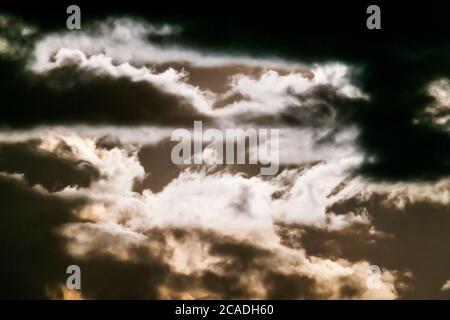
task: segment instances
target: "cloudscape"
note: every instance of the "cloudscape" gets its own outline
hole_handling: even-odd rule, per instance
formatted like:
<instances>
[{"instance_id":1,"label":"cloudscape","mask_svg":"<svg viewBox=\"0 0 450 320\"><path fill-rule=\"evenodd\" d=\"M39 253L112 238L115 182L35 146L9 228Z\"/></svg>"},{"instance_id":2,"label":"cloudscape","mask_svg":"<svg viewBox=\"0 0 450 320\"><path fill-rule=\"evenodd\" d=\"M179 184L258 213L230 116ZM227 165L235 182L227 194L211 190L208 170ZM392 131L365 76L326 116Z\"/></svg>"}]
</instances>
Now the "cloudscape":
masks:
<instances>
[{"instance_id":1,"label":"cloudscape","mask_svg":"<svg viewBox=\"0 0 450 320\"><path fill-rule=\"evenodd\" d=\"M217 27L219 40L211 41L211 30L201 33L211 21L148 17L129 13L97 15L83 21L80 30L67 30L64 11L59 25L47 25L25 14L0 9L0 299L450 299L450 43L435 35L421 42L391 39L360 47L349 39L329 45L306 37L283 34L277 41L256 36L243 40L256 29ZM206 161L176 164L171 157L176 143L172 133L179 128L192 134L196 120L205 130L277 130L277 171L273 174L263 174L263 155L257 164L213 162L207 148L192 149L192 159L199 156ZM72 264L80 267L82 277L81 290L68 290L66 268ZM242 157L247 159L257 152L250 146ZM274 147L268 140L260 143Z\"/></svg>"}]
</instances>

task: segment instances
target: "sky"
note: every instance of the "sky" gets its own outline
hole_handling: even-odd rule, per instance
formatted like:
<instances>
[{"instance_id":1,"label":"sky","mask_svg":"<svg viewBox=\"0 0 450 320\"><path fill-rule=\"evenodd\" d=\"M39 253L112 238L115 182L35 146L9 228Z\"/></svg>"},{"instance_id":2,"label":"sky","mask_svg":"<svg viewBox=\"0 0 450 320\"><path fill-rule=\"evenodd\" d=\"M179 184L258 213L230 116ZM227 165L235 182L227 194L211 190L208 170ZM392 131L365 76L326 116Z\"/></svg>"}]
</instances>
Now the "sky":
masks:
<instances>
[{"instance_id":1,"label":"sky","mask_svg":"<svg viewBox=\"0 0 450 320\"><path fill-rule=\"evenodd\" d=\"M450 77L449 6L381 5L381 30L366 30L366 4L349 5L318 3L295 6L285 3L246 7L235 2L219 2L216 9L202 3L166 7L161 3L136 2L99 4L81 2L81 30L66 29L66 5L41 2L24 6L20 1L0 7L0 299L450 299ZM177 128L192 129L195 121L201 121L206 129L279 129L279 170L272 176L261 175L259 164L176 165L171 159L171 135ZM68 265L81 267L81 290L69 290L66 285Z\"/></svg>"}]
</instances>

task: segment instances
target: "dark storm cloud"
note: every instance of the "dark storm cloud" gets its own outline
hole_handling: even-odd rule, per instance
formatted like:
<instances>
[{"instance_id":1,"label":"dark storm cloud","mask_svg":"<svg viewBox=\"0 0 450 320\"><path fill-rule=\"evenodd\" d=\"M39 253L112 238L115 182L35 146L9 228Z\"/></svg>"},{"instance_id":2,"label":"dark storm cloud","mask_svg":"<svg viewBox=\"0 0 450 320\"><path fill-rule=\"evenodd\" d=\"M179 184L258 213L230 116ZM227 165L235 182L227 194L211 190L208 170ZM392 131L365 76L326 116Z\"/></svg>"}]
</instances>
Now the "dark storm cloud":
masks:
<instances>
[{"instance_id":1,"label":"dark storm cloud","mask_svg":"<svg viewBox=\"0 0 450 320\"><path fill-rule=\"evenodd\" d=\"M0 297L4 299L18 298L23 299L47 299L46 286L65 281L67 267L73 261L65 254L64 242L56 233L57 226L74 220L71 211L84 205L86 200L79 198L69 198L63 199L31 188L26 181L0 174L0 285Z\"/></svg>"},{"instance_id":2,"label":"dark storm cloud","mask_svg":"<svg viewBox=\"0 0 450 320\"><path fill-rule=\"evenodd\" d=\"M246 285L239 280L244 277L250 277L255 271L260 273L262 280L262 284L266 292L266 299L301 299L318 298L322 296L318 291L315 279L309 277L298 273L284 273L278 270L278 266L270 259L274 257L275 253L251 243L239 242L235 240L223 238L218 242L212 244L210 251L211 255L223 258L219 266L223 271L223 275L216 274L212 272L207 272L201 277L207 287L219 290L224 298L234 299L237 298L250 298L252 293L245 290Z\"/></svg>"},{"instance_id":3,"label":"dark storm cloud","mask_svg":"<svg viewBox=\"0 0 450 320\"><path fill-rule=\"evenodd\" d=\"M162 260L152 255L147 248L134 247L129 249L128 253L135 258L133 260L123 261L111 255L98 253L93 254L78 260L78 264L83 272L83 283L82 292L85 297L91 299L156 299L159 297L158 288L166 282L171 272L170 267Z\"/></svg>"},{"instance_id":4,"label":"dark storm cloud","mask_svg":"<svg viewBox=\"0 0 450 320\"><path fill-rule=\"evenodd\" d=\"M87 161L78 160L73 154L69 146L61 141L53 153L39 148L40 141L36 140L30 140L30 141L14 143L0 143L0 171L11 173L15 173L24 174L25 178L31 185L40 184L50 191L55 191L60 190L68 186L88 187L94 181L100 177L100 173L98 169Z\"/></svg>"},{"instance_id":5,"label":"dark storm cloud","mask_svg":"<svg viewBox=\"0 0 450 320\"><path fill-rule=\"evenodd\" d=\"M161 298L159 290L162 285L169 285L175 290L191 288L197 281L195 277L179 275L164 260L168 257L151 252L145 242L127 247L127 260L122 259L102 251L105 246L113 247L123 243L124 239L117 235L103 232L99 230L92 230L89 225L81 226L80 232L94 232L96 241L90 244L90 250L85 254L75 259L83 271L83 278L82 291L83 297L90 299L154 299ZM176 237L180 237L179 233L184 231L170 230L164 230L156 228L145 232L147 240L158 244L158 248L163 250L166 245L166 239L174 233Z\"/></svg>"},{"instance_id":6,"label":"dark storm cloud","mask_svg":"<svg viewBox=\"0 0 450 320\"><path fill-rule=\"evenodd\" d=\"M175 229L170 228L162 229L155 228L145 232L147 239L159 244L160 249L166 247L168 238L175 239L179 244L196 239L209 248L209 255L220 260L210 269L186 274L177 272L167 264L171 254L171 249L165 250L163 254L152 253L146 245L145 241L140 244L130 246L127 250L128 259L124 260L102 252L102 248L110 246L116 243L123 243L123 239L112 234L105 233L96 235L96 242L91 245L89 252L73 260L77 262L83 271L83 288L82 292L84 297L100 299L164 298L164 294L161 295L161 288L169 289L170 297L180 297L200 291L203 298L238 299L248 299L254 297L254 288L250 288L246 281L248 277L256 277L267 293L267 298L278 299L290 298L295 299L325 297L317 291L316 281L308 276L295 273L283 273L278 270L278 265L271 260L275 253L253 244L236 240L211 231L195 229Z\"/></svg>"},{"instance_id":7,"label":"dark storm cloud","mask_svg":"<svg viewBox=\"0 0 450 320\"><path fill-rule=\"evenodd\" d=\"M297 232L291 232L296 228L287 226L279 228L284 244L291 247L302 247L311 255L333 259L344 258L354 262L359 261L367 261L380 267L403 272L407 271L411 272L411 277L401 276L397 284L397 289L401 298L425 299L436 298L449 298L449 291L441 291L442 286L450 277L450 254L448 248L450 241L450 209L448 205L423 201L407 204L403 209L385 206L387 194L374 194L368 199L363 201L353 198L339 202L331 206L328 210L337 214L345 214L349 212L367 212L371 220L370 225L364 224L354 224L341 230L329 230L308 226L298 227ZM378 233L371 232L371 228L376 229Z\"/></svg>"},{"instance_id":8,"label":"dark storm cloud","mask_svg":"<svg viewBox=\"0 0 450 320\"><path fill-rule=\"evenodd\" d=\"M211 231L172 229L152 229L145 234L152 239L158 238L163 247L168 237L174 236L180 243L196 237L205 245L210 245L209 254L213 257L220 258L219 262L212 269L188 274L177 273L164 263L164 257L156 257L149 253L148 249L136 247L130 248L129 253L133 257L131 261L118 261L111 257L99 255L93 253L82 259L81 263L87 271L89 279L86 283L87 289L82 291L87 297L94 298L161 298L157 291L162 287L168 288L175 294L189 294L198 290L205 293L203 298L238 299L248 299L254 297L254 288L249 287L246 279L256 275L265 291L266 298L277 299L302 299L327 297L318 291L315 279L296 273L285 273L278 271L278 265L273 262L274 253L251 243L241 242L216 233ZM353 286L351 279L342 279L342 288Z\"/></svg>"},{"instance_id":9,"label":"dark storm cloud","mask_svg":"<svg viewBox=\"0 0 450 320\"><path fill-rule=\"evenodd\" d=\"M88 199L69 197L63 197L33 188L27 181L21 178L2 174L0 178L0 272L0 299L46 299L52 291L51 297L61 298L58 288L65 285L67 277L66 267L73 264L81 266L83 292L85 296L92 298L156 298L158 285L163 281L169 269L163 261L158 260L146 251L138 247L129 249L129 254L137 258L133 261L121 261L111 255L95 253L81 259L70 256L67 250L68 241L57 232L64 224L81 221L72 213L88 204ZM91 179L98 178L98 170L86 163L72 159L61 158L52 153L38 149L39 140L20 143L4 143L0 145L0 167L2 171L15 172L23 172L32 184L39 183L52 191L68 185L88 186ZM67 145L60 144L57 148L59 154L73 155ZM114 238L108 238L103 240L110 243ZM101 243L101 236L96 241Z\"/></svg>"},{"instance_id":10,"label":"dark storm cloud","mask_svg":"<svg viewBox=\"0 0 450 320\"><path fill-rule=\"evenodd\" d=\"M74 66L66 66L51 71L44 75L33 75L24 71L19 63L6 62L0 59L0 100L3 106L0 125L8 127L24 127L43 124L68 124L73 123L126 125L130 124L191 125L194 120L208 121L204 116L199 114L195 109L184 97L164 92L145 81L133 81L124 77L120 78L98 75L88 71L83 71Z\"/></svg>"},{"instance_id":11,"label":"dark storm cloud","mask_svg":"<svg viewBox=\"0 0 450 320\"><path fill-rule=\"evenodd\" d=\"M315 290L316 283L314 279L306 276L293 273L294 274L286 274L275 272L268 272L265 278L265 285L267 289L267 299L319 299L322 297Z\"/></svg>"},{"instance_id":12,"label":"dark storm cloud","mask_svg":"<svg viewBox=\"0 0 450 320\"><path fill-rule=\"evenodd\" d=\"M169 269L164 262L156 259L145 249L138 247L129 249L130 256L137 257L135 261L121 261L114 257L106 254L88 255L81 259L70 256L67 252L67 240L58 234L58 230L63 224L80 221L72 214L72 210L82 208L89 201L81 198L62 198L54 195L43 193L30 187L24 180L2 175L0 179L0 273L0 299L48 299L50 291L65 285L67 277L66 268L71 264L79 265L82 271L82 281L83 295L92 298L156 298L158 285L163 281L168 273ZM104 241L114 241L113 237Z\"/></svg>"},{"instance_id":13,"label":"dark storm cloud","mask_svg":"<svg viewBox=\"0 0 450 320\"><path fill-rule=\"evenodd\" d=\"M211 272L207 273L202 277L205 282L211 286L218 283L224 283L220 286L226 293L225 297L232 298L240 297L245 298L243 287L239 290L239 278L256 270L258 270L263 273L262 278L262 283L267 292L266 299L307 299L321 297L316 288L316 281L308 276L295 273L285 273L277 271L277 267L270 262L270 258L273 257L273 253L268 250L258 247L253 244L234 242L229 240L218 243L215 243L211 248L210 253L216 256L220 256L224 258L224 262L222 266L227 276L223 277L217 275Z\"/></svg>"},{"instance_id":14,"label":"dark storm cloud","mask_svg":"<svg viewBox=\"0 0 450 320\"><path fill-rule=\"evenodd\" d=\"M443 78L450 79L450 46L447 41L447 45L413 46L403 45L400 49L394 48L376 51L367 63L361 79L362 89L369 94L371 99L361 110L357 120L362 130L360 141L368 160L361 169L362 173L378 178L391 179L432 179L450 173L450 134L429 124L423 123L414 124L414 119L420 115L428 105L434 102L432 97L427 94L426 87L433 81Z\"/></svg>"}]
</instances>

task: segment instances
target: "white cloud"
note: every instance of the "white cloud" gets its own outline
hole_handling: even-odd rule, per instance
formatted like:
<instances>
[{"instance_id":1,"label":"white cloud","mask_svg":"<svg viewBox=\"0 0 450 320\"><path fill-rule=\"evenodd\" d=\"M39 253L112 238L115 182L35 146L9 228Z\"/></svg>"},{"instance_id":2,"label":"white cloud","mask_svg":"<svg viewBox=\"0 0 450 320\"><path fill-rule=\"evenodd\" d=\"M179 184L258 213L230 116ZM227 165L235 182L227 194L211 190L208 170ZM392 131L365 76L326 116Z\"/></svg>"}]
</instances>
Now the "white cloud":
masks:
<instances>
[{"instance_id":1,"label":"white cloud","mask_svg":"<svg viewBox=\"0 0 450 320\"><path fill-rule=\"evenodd\" d=\"M444 291L450 290L450 280L449 280L445 282L442 287L441 290Z\"/></svg>"},{"instance_id":2,"label":"white cloud","mask_svg":"<svg viewBox=\"0 0 450 320\"><path fill-rule=\"evenodd\" d=\"M116 77L126 77L134 81L146 81L163 91L187 99L198 111L228 124L233 122L233 117L244 117L248 119L255 115L276 115L288 108L294 107L303 108L296 95L303 94L313 87L321 85L330 85L339 93L352 98L366 97L361 91L350 83L350 67L339 63L309 66L286 61L276 58L259 59L254 57L219 54L206 54L189 48L162 46L153 43L145 38L146 33L170 34L171 27L167 26L159 29L151 25L125 20L112 20L85 32L53 34L49 35L36 43L29 65L30 71L38 73L44 73L68 64L75 65L88 72ZM208 68L225 67L234 72L227 81L229 89L223 93L214 93L207 89L203 90L189 82L190 67L200 67L204 69L196 72L207 72ZM219 100L234 93L238 93L249 99L232 102L222 108L214 110L212 106ZM165 71L156 71L156 67L165 64ZM181 70L175 70L180 64L186 67ZM220 76L216 73L208 76Z\"/></svg>"}]
</instances>

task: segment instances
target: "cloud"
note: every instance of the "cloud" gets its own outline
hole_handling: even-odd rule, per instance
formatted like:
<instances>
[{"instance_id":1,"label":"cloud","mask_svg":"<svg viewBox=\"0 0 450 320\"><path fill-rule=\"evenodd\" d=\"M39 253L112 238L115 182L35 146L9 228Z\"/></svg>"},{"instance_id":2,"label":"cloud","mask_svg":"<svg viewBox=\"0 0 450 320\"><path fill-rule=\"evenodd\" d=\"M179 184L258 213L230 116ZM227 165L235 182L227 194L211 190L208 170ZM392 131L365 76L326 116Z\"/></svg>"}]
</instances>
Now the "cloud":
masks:
<instances>
[{"instance_id":1,"label":"cloud","mask_svg":"<svg viewBox=\"0 0 450 320\"><path fill-rule=\"evenodd\" d=\"M64 223L74 221L78 219L72 215L72 211L83 206L88 201L82 197L69 197L61 198L51 194L39 187L31 188L22 176L0 174L0 188L1 194L0 209L0 252L2 263L0 267L0 280L2 284L0 295L3 299L43 299L48 297L44 286L65 281L65 270L71 262L71 257L66 254L63 239L57 235L57 227Z\"/></svg>"},{"instance_id":2,"label":"cloud","mask_svg":"<svg viewBox=\"0 0 450 320\"><path fill-rule=\"evenodd\" d=\"M332 105L320 102L321 96L312 96L314 87L325 86L343 98L359 100L365 98L364 94L350 83L351 68L344 64L336 63L309 66L274 58L257 59L249 56L205 53L190 48L161 45L146 36L153 35L171 37L173 26L156 26L128 19L109 19L104 22L88 26L85 31L74 33L52 33L37 39L25 65L24 72L3 85L6 89L4 100L15 101L16 108L7 111L3 122L13 126L56 123L135 124L179 125L201 119L205 121L212 120L226 126L236 122L254 122L268 117L274 123L303 125L309 121L308 113L313 110L313 104L333 110ZM5 74L13 73L14 66L7 64L3 66ZM21 96L19 92L27 91L27 95Z\"/></svg>"},{"instance_id":3,"label":"cloud","mask_svg":"<svg viewBox=\"0 0 450 320\"><path fill-rule=\"evenodd\" d=\"M190 123L195 119L202 119L206 121L208 117L200 115L191 105L189 101L179 95L165 92L142 79L134 82L124 77L114 78L104 75L95 76L83 73L75 67L69 66L56 70L49 75L28 78L14 80L4 85L3 100L10 101L15 107L6 109L2 120L4 125L15 126L26 126L42 124L87 123L108 124L112 123L126 125L131 123L136 124L150 124L177 125Z\"/></svg>"},{"instance_id":4,"label":"cloud","mask_svg":"<svg viewBox=\"0 0 450 320\"><path fill-rule=\"evenodd\" d=\"M34 152L64 163L68 157L75 162L88 162L96 169L97 177L88 184L69 185L51 196L57 199L90 199L82 205L71 209L69 218L76 221L62 221L47 228L60 231L54 235L66 250L52 258L79 264L83 271L84 286L82 298L127 298L146 297L150 298L179 297L180 289L183 297L275 298L350 297L348 292L341 293L343 286L359 287L351 297L396 297L392 287L393 277L388 279L382 291L372 292L364 285L368 264L354 265L344 260L335 261L305 255L302 249L292 250L280 243L276 226L277 221L302 221L306 224L328 225L337 228L353 223L352 218L340 221L331 219L325 215L325 207L334 201L326 197L346 176L345 162L319 163L308 168L291 170L269 180L256 176L247 178L242 175L217 171L177 169L178 174L166 181L164 177L171 169L156 162L155 153L164 149L158 144L140 149L120 143L103 146L103 135L81 137L72 130L57 130L37 133L11 132L11 139L16 141L12 146ZM61 278L44 280L37 285L51 297L64 297L64 290L60 288ZM157 191L144 190L140 193L133 192L137 179L143 179L148 172L148 183L164 184ZM305 208L310 201L322 201L321 207L315 207L316 215L310 218L310 211L298 212L294 207ZM297 290L284 291L276 283L290 280L300 286ZM112 290L111 285L125 286L125 283L136 283L125 290ZM106 275L113 271L117 278L114 284ZM351 274L356 275L356 280L342 280ZM322 181L323 185L313 186L309 181ZM25 140L32 137L41 139L35 143ZM162 176L161 182L153 181L152 177ZM3 133L3 139L8 140L8 134ZM273 197L276 192L281 193L281 197ZM332 286L324 285L331 282L336 284ZM346 160L351 167L353 161Z\"/></svg>"},{"instance_id":5,"label":"cloud","mask_svg":"<svg viewBox=\"0 0 450 320\"><path fill-rule=\"evenodd\" d=\"M8 15L0 14L0 58L5 58L11 60L17 60L23 58L27 53L34 36L37 32L36 28L23 22L21 19Z\"/></svg>"},{"instance_id":6,"label":"cloud","mask_svg":"<svg viewBox=\"0 0 450 320\"><path fill-rule=\"evenodd\" d=\"M16 46L25 54L13 59L0 57L2 115L0 136L1 242L0 253L8 263L1 266L2 296L34 298L198 298L345 299L446 298L450 270L445 246L448 242L449 183L447 173L445 112L447 83L446 60L440 46L412 54L402 48L396 53L381 47L363 61L327 52L328 62L324 62L322 49L316 49L319 63L302 63L279 58L209 52L176 44L182 28L125 19L108 19L75 33L39 33L39 37L16 43L18 35L9 36L1 48ZM170 159L172 129L180 127L191 129L194 120L203 120L205 127L230 128L280 128L280 172L272 177L259 176L257 166L175 166ZM82 269L82 291L73 296L64 289L66 266L77 263ZM381 266L377 289L368 285L372 263ZM33 276L29 276L29 266L33 266ZM440 63L429 65L430 58Z\"/></svg>"},{"instance_id":7,"label":"cloud","mask_svg":"<svg viewBox=\"0 0 450 320\"><path fill-rule=\"evenodd\" d=\"M100 175L99 171L90 163L86 161L79 161L72 153L70 147L61 141L52 152L44 150L39 147L40 141L36 140L30 140L26 142L12 143L0 143L0 171L11 173L18 173L23 174L27 181L31 184L38 184L45 187L48 191L55 191L60 190L68 186L88 187L93 181L98 179ZM45 170L50 167L52 170Z\"/></svg>"},{"instance_id":8,"label":"cloud","mask_svg":"<svg viewBox=\"0 0 450 320\"><path fill-rule=\"evenodd\" d=\"M449 290L450 288L450 281L446 281L448 282L445 282L441 289L442 291Z\"/></svg>"},{"instance_id":9,"label":"cloud","mask_svg":"<svg viewBox=\"0 0 450 320\"><path fill-rule=\"evenodd\" d=\"M61 230L61 235L68 240L69 253L78 259L87 261L92 257L106 255L125 263L151 263L154 258L142 258L134 254L136 248L158 258L168 269L167 282L159 282L155 286L159 297L175 297L173 283L182 273L185 295L193 297L283 297L283 292L273 284L274 279L291 277L300 284L318 284L297 292L295 297L341 297L340 288L347 283L341 278L355 273L361 288L353 297L395 297L395 292L388 282L380 293L372 292L364 285L368 263L354 267L344 260L336 261L305 256L302 250L291 250L279 242L275 221L287 219L283 215L273 214L293 207L290 201L310 201L309 197L303 198L303 190L293 187L286 198L273 198L273 193L284 188L282 182L286 177L266 181L258 177L250 178L219 172L209 174L202 170L184 170L155 193L145 189L141 194L131 192L137 177L145 176L140 163L144 163L151 182L152 171L159 175L167 169L151 162L152 149L157 150L158 146L146 148L148 160L140 158L134 153L122 152L117 149L100 149L86 140L71 139L79 149L89 148L98 156L89 156L102 173L103 180L94 183L87 189L66 189L60 195L89 195L95 205L90 205L75 213L81 218L87 219L91 222L66 224ZM301 212L286 212L293 219L320 225L326 222L325 212L317 208L317 216L312 220L307 213L302 217ZM316 190L318 197L324 201L332 186L342 180L338 178L324 183L330 183L330 187ZM240 268L247 279L254 279L252 285L242 276L231 271ZM325 281L336 281L336 285L331 288L324 285ZM316 174L329 175L330 168L322 172L319 168ZM91 296L101 297L92 290ZM126 158L129 165L122 165ZM340 224L351 223L350 219ZM330 226L335 223L330 219ZM246 195L240 198L243 191ZM195 204L191 199L195 196Z\"/></svg>"},{"instance_id":10,"label":"cloud","mask_svg":"<svg viewBox=\"0 0 450 320\"><path fill-rule=\"evenodd\" d=\"M427 92L427 88L437 79L449 79L450 75L448 71L448 47L438 42L421 48L412 49L405 46L395 52L379 50L369 61L365 71L361 76L361 88L370 95L370 99L356 120L362 130L359 141L366 155L365 164L362 168L361 173L378 179L391 180L426 180L431 181L440 177L448 172L448 146L450 137L446 131L425 121L420 121L425 110L434 102L434 98Z\"/></svg>"},{"instance_id":11,"label":"cloud","mask_svg":"<svg viewBox=\"0 0 450 320\"><path fill-rule=\"evenodd\" d=\"M344 258L354 262L364 260L384 268L401 271L404 275L399 275L396 287L401 297L417 299L430 298L449 298L439 290L449 275L449 261L446 246L448 239L447 229L449 224L448 205L439 203L420 200L409 202L400 207L392 205L393 201L389 192L375 192L364 198L354 197L335 203L327 209L331 213L345 215L351 212L367 216L371 224L359 223L349 225L339 230L328 230L312 226L300 226L291 230L288 225L280 230L285 243L290 246L300 246L305 249L308 254L324 257Z\"/></svg>"}]
</instances>

